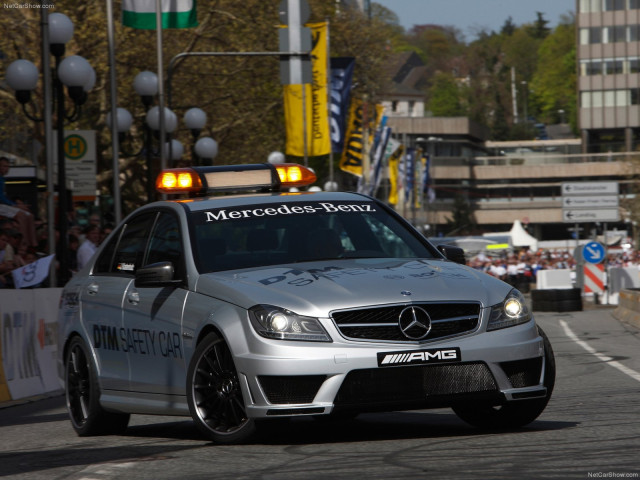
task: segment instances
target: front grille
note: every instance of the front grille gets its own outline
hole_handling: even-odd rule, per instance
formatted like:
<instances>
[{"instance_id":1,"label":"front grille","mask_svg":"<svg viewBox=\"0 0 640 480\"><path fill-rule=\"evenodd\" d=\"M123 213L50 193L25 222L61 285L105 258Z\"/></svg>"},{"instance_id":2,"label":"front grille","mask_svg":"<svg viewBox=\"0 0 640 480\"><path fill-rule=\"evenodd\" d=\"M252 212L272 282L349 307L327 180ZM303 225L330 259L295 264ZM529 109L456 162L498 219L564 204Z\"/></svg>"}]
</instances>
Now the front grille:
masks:
<instances>
[{"instance_id":1,"label":"front grille","mask_svg":"<svg viewBox=\"0 0 640 480\"><path fill-rule=\"evenodd\" d=\"M307 376L258 376L258 380L267 399L272 404L292 404L311 403L315 397L320 387L326 378L324 375L309 375Z\"/></svg>"},{"instance_id":2,"label":"front grille","mask_svg":"<svg viewBox=\"0 0 640 480\"><path fill-rule=\"evenodd\" d=\"M536 357L536 358L500 363L501 367L509 378L510 382L514 388L520 388L539 385L541 376L542 362L542 357Z\"/></svg>"},{"instance_id":3,"label":"front grille","mask_svg":"<svg viewBox=\"0 0 640 480\"><path fill-rule=\"evenodd\" d=\"M398 324L400 313L409 306L419 307L425 310L431 319L431 329L428 335L420 341L428 341L462 334L476 330L480 321L480 305L476 303L422 303L420 304L405 304L389 306L381 306L363 309L339 311L332 312L331 316L342 335L347 338L355 340L402 342L416 342L404 336Z\"/></svg>"},{"instance_id":4,"label":"front grille","mask_svg":"<svg viewBox=\"0 0 640 480\"><path fill-rule=\"evenodd\" d=\"M334 401L336 406L369 406L389 404L399 405L424 402L431 397L444 396L459 396L467 394L497 393L498 389L494 377L486 364L482 362L471 362L454 364L354 370L348 373Z\"/></svg>"}]
</instances>

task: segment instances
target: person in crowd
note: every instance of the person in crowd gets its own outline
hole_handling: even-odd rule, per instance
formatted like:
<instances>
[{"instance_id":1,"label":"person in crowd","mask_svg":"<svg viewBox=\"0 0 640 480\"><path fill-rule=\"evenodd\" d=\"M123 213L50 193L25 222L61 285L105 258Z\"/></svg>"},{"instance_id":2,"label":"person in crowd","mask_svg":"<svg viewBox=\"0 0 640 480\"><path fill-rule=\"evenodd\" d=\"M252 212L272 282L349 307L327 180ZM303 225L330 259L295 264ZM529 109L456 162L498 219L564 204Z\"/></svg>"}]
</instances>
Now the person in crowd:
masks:
<instances>
[{"instance_id":1,"label":"person in crowd","mask_svg":"<svg viewBox=\"0 0 640 480\"><path fill-rule=\"evenodd\" d=\"M18 257L18 252L22 243L22 233L16 230L13 230L6 232L7 238L7 244L4 251L4 260L11 263L12 270L20 266L20 260Z\"/></svg>"},{"instance_id":2,"label":"person in crowd","mask_svg":"<svg viewBox=\"0 0 640 480\"><path fill-rule=\"evenodd\" d=\"M101 234L99 226L89 224L84 231L85 239L77 250L77 267L80 271L88 262L96 251L100 242Z\"/></svg>"},{"instance_id":3,"label":"person in crowd","mask_svg":"<svg viewBox=\"0 0 640 480\"><path fill-rule=\"evenodd\" d=\"M5 178L10 169L10 160L6 157L2 156L0 159L0 215L15 220L22 235L28 246L37 246L34 217L28 210L28 206L21 201L17 203L7 197L5 188L6 180Z\"/></svg>"},{"instance_id":4,"label":"person in crowd","mask_svg":"<svg viewBox=\"0 0 640 480\"><path fill-rule=\"evenodd\" d=\"M75 274L78 270L78 251L80 243L79 239L76 235L70 234L68 238L68 247L69 249L67 258L69 266L69 270Z\"/></svg>"},{"instance_id":5,"label":"person in crowd","mask_svg":"<svg viewBox=\"0 0 640 480\"><path fill-rule=\"evenodd\" d=\"M8 244L8 235L4 230L0 230L0 288L6 288L10 287L10 280L11 270L13 270L13 263L6 260L6 248Z\"/></svg>"}]
</instances>

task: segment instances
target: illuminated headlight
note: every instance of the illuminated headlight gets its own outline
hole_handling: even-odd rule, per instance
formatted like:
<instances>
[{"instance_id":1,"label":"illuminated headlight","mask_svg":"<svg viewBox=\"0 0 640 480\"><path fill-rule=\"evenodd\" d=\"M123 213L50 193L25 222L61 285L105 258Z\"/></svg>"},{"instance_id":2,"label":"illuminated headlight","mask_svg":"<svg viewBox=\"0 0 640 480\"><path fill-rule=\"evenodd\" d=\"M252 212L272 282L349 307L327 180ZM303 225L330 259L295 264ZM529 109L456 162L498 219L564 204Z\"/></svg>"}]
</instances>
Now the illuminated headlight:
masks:
<instances>
[{"instance_id":1,"label":"illuminated headlight","mask_svg":"<svg viewBox=\"0 0 640 480\"><path fill-rule=\"evenodd\" d=\"M491 307L491 312L487 330L490 331L510 327L528 322L532 317L531 313L522 294L517 289L512 289L503 302Z\"/></svg>"},{"instance_id":2,"label":"illuminated headlight","mask_svg":"<svg viewBox=\"0 0 640 480\"><path fill-rule=\"evenodd\" d=\"M248 310L252 326L258 334L264 337L274 339L303 341L326 342L332 341L328 334L322 326L317 318L307 317L301 316L285 309L269 305L257 305Z\"/></svg>"}]
</instances>

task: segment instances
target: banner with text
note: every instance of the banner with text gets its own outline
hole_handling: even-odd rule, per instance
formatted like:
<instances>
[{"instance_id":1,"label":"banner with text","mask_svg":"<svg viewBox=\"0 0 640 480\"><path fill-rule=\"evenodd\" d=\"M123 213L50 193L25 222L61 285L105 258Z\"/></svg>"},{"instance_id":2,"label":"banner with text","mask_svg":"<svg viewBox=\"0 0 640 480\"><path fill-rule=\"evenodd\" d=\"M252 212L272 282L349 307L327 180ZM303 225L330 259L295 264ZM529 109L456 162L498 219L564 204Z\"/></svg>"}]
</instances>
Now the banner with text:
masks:
<instances>
[{"instance_id":1,"label":"banner with text","mask_svg":"<svg viewBox=\"0 0 640 480\"><path fill-rule=\"evenodd\" d=\"M286 154L296 156L305 156L305 145L307 156L315 156L328 155L331 151L331 143L328 113L328 82L327 67L328 61L327 42L328 26L326 22L305 25L311 29L312 39L312 83L301 85L284 85L284 100L286 135Z\"/></svg>"}]
</instances>

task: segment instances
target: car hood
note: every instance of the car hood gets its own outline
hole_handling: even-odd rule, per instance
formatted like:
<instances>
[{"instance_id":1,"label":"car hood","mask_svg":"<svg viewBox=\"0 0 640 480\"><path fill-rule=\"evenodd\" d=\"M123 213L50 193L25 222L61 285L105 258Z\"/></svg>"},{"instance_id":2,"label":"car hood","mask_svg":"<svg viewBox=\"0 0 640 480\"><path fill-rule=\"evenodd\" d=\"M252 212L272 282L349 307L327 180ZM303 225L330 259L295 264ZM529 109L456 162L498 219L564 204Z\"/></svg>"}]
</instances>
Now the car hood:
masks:
<instances>
[{"instance_id":1,"label":"car hood","mask_svg":"<svg viewBox=\"0 0 640 480\"><path fill-rule=\"evenodd\" d=\"M503 301L512 287L496 278L462 265L445 260L367 259L352 259L321 262L315 262L202 274L197 281L196 292L221 299L246 308L259 304L268 304L286 308L298 314L320 317L326 317L330 311L361 306L416 302L443 301L476 301L486 307Z\"/></svg>"}]
</instances>

